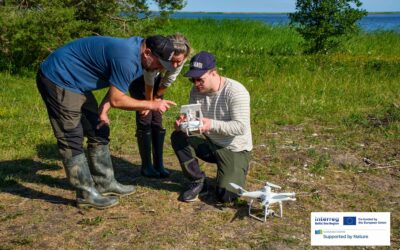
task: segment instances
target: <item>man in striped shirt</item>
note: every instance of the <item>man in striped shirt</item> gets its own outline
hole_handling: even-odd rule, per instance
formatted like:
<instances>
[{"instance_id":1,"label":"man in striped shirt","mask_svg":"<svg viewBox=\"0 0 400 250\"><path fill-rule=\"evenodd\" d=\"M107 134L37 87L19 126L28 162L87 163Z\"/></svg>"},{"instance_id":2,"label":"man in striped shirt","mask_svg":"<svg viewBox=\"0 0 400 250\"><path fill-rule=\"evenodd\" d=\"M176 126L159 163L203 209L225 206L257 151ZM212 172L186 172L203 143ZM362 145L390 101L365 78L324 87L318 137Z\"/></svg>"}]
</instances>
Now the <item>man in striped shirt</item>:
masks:
<instances>
[{"instance_id":1,"label":"man in striped shirt","mask_svg":"<svg viewBox=\"0 0 400 250\"><path fill-rule=\"evenodd\" d=\"M176 130L171 135L172 146L178 158L184 174L190 181L188 189L181 194L180 200L188 202L197 200L198 195L207 191L206 177L204 172L200 169L196 156L204 161L218 164L216 195L220 202L229 202L238 197L229 183L232 182L244 186L249 163L250 153L252 149L252 139L250 123L250 97L248 92L242 84L234 80L222 76L216 71L215 56L203 50L191 59L189 71L185 74L193 83L193 87L190 93L189 103L200 103L203 115L200 133L193 133L189 135L179 130L180 124L186 120L183 115L178 118L175 123Z\"/></svg>"}]
</instances>

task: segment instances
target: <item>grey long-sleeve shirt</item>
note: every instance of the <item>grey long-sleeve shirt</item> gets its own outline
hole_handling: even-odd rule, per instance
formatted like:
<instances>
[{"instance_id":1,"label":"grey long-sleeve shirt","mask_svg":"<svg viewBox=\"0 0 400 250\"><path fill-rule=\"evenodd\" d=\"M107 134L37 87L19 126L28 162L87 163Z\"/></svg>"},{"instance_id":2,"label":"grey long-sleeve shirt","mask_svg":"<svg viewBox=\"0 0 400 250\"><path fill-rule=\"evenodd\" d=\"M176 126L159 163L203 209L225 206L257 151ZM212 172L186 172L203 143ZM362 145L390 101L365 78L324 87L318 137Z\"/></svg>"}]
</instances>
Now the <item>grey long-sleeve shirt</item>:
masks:
<instances>
[{"instance_id":1,"label":"grey long-sleeve shirt","mask_svg":"<svg viewBox=\"0 0 400 250\"><path fill-rule=\"evenodd\" d=\"M251 151L253 147L250 122L250 95L244 86L240 83L232 79L227 78L224 87L219 91L211 93L200 93L194 88L191 90L189 103L201 103L201 109L204 117L211 119L211 128L207 136L216 144L227 148L235 152L243 151L244 150Z\"/></svg>"}]
</instances>

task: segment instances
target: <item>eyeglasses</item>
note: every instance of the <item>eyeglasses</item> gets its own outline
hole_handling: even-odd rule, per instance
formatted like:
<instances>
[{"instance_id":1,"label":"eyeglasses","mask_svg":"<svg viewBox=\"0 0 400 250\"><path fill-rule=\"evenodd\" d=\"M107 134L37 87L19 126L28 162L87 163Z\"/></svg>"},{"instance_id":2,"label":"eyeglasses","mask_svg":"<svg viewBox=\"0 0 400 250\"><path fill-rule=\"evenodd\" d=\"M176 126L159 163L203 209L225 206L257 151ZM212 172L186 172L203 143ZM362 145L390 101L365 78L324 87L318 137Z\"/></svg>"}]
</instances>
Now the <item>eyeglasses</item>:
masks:
<instances>
[{"instance_id":1,"label":"eyeglasses","mask_svg":"<svg viewBox=\"0 0 400 250\"><path fill-rule=\"evenodd\" d=\"M209 72L207 72L207 73L202 76L203 77L194 78L193 77L188 79L194 84L198 83L197 82L201 84L204 84L205 80L206 79Z\"/></svg>"},{"instance_id":2,"label":"eyeglasses","mask_svg":"<svg viewBox=\"0 0 400 250\"><path fill-rule=\"evenodd\" d=\"M197 82L201 84L204 84L204 79L200 78L189 78L190 81L194 84L198 83Z\"/></svg>"}]
</instances>

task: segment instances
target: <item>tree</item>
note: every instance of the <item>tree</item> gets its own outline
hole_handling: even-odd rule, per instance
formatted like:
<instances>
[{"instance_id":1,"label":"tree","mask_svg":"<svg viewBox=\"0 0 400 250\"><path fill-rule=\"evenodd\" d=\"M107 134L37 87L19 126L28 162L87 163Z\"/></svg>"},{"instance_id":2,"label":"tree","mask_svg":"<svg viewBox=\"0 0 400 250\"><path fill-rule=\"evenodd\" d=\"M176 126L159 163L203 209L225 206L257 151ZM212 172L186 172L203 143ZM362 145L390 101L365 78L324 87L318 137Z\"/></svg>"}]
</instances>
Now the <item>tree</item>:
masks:
<instances>
[{"instance_id":1,"label":"tree","mask_svg":"<svg viewBox=\"0 0 400 250\"><path fill-rule=\"evenodd\" d=\"M94 35L105 35L125 37L136 35L147 36L158 25L162 25L162 21L151 19L147 0L51 0L0 0L0 70L11 70L16 71L22 68L35 68L53 50L69 41L83 36ZM158 4L161 14L160 20L168 16L170 12L184 8L185 0L153 0Z\"/></svg>"},{"instance_id":2,"label":"tree","mask_svg":"<svg viewBox=\"0 0 400 250\"><path fill-rule=\"evenodd\" d=\"M357 24L358 20L367 15L366 11L360 8L362 4L360 0L297 0L296 5L296 12L289 14L290 24L302 35L306 42L308 47L307 51L312 53L315 52L322 52L335 47L339 44L341 38L345 38L346 36L360 30Z\"/></svg>"}]
</instances>

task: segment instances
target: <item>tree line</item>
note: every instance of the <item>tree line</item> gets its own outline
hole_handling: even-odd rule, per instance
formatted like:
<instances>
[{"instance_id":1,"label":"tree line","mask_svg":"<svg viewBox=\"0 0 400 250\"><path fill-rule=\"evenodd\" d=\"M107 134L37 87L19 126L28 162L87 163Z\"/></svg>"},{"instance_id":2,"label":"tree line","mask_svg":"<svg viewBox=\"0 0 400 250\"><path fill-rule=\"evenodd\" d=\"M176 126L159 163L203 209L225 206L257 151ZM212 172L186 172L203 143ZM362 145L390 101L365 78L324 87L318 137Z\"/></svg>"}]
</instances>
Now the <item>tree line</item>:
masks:
<instances>
[{"instance_id":1,"label":"tree line","mask_svg":"<svg viewBox=\"0 0 400 250\"><path fill-rule=\"evenodd\" d=\"M34 69L50 53L56 48L76 38L93 35L103 35L125 37L136 35L145 36L151 34L155 28L166 24L170 13L182 9L186 4L186 0L153 0L159 6L159 16L152 16L149 7L149 1L145 0L40 0L0 0L0 71L8 70L13 72L23 69ZM309 53L318 53L325 52L338 46L342 40L358 30L357 21L368 13L364 10L360 9L362 4L360 0L297 0L296 5L296 12L289 14L291 26L304 37L304 52Z\"/></svg>"}]
</instances>

